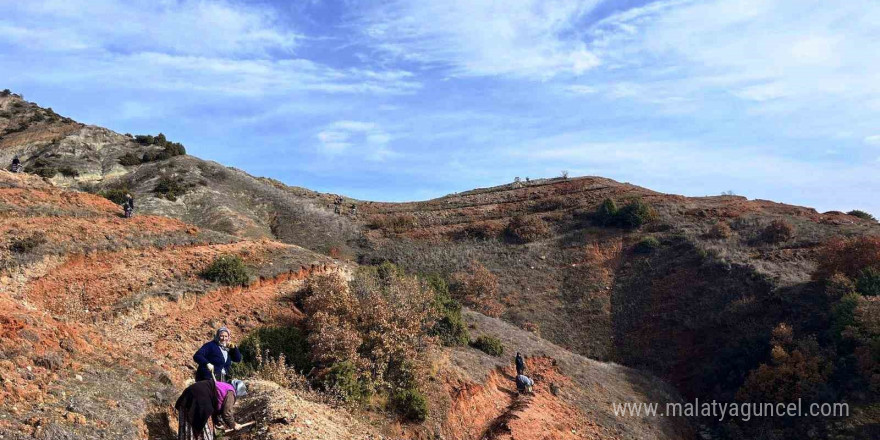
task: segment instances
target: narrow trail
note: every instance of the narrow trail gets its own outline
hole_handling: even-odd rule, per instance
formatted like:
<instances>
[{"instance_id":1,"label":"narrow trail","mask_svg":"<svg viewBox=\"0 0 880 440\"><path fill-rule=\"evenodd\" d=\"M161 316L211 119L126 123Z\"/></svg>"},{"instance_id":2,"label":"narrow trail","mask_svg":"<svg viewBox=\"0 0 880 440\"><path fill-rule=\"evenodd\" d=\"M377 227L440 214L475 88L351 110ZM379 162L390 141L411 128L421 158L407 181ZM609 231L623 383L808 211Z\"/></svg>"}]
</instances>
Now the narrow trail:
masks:
<instances>
[{"instance_id":1,"label":"narrow trail","mask_svg":"<svg viewBox=\"0 0 880 440\"><path fill-rule=\"evenodd\" d=\"M563 440L586 439L613 439L617 437L589 419L590 418L553 391L571 385L571 380L559 372L553 359L548 357L533 357L526 360L526 374L535 380L533 394L520 394L516 391L513 366L491 372L484 385L462 384L453 395L453 408L448 417L452 429L461 433L456 439L498 440L529 439Z\"/></svg>"}]
</instances>

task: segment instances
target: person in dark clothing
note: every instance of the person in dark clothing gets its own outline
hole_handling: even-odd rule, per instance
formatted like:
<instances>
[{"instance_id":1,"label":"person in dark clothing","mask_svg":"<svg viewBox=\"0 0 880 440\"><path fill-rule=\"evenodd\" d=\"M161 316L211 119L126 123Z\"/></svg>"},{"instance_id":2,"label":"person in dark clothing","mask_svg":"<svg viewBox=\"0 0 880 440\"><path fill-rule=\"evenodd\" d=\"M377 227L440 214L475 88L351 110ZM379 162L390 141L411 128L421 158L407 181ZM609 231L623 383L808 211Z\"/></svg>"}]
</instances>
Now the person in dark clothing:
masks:
<instances>
[{"instance_id":1,"label":"person in dark clothing","mask_svg":"<svg viewBox=\"0 0 880 440\"><path fill-rule=\"evenodd\" d=\"M124 210L124 215L127 219L131 217L134 209L134 204L133 197L128 193L126 193L124 199L122 206Z\"/></svg>"},{"instance_id":2,"label":"person in dark clothing","mask_svg":"<svg viewBox=\"0 0 880 440\"><path fill-rule=\"evenodd\" d=\"M13 157L11 167L11 172L16 173L20 172L21 168L21 163L19 158L17 155Z\"/></svg>"},{"instance_id":3,"label":"person in dark clothing","mask_svg":"<svg viewBox=\"0 0 880 440\"><path fill-rule=\"evenodd\" d=\"M211 369L213 366L213 376L218 380L223 382L230 373L232 362L241 362L242 358L239 348L231 343L230 330L225 326L218 329L213 340L206 343L194 354L193 359L198 365L196 376L197 381L209 379L212 377L212 373Z\"/></svg>"},{"instance_id":4,"label":"person in dark clothing","mask_svg":"<svg viewBox=\"0 0 880 440\"><path fill-rule=\"evenodd\" d=\"M521 375L524 373L525 367L524 359L520 353L521 352L517 352L515 357L515 361L516 371L517 376Z\"/></svg>"},{"instance_id":5,"label":"person in dark clothing","mask_svg":"<svg viewBox=\"0 0 880 440\"><path fill-rule=\"evenodd\" d=\"M236 431L243 426L235 422L234 407L237 397L242 397L247 393L243 382L236 381L232 384L210 380L199 381L186 388L175 403L175 408L178 412L178 440L214 440L214 428L219 425L218 419L222 419L223 425ZM208 425L209 420L212 421L213 426Z\"/></svg>"}]
</instances>

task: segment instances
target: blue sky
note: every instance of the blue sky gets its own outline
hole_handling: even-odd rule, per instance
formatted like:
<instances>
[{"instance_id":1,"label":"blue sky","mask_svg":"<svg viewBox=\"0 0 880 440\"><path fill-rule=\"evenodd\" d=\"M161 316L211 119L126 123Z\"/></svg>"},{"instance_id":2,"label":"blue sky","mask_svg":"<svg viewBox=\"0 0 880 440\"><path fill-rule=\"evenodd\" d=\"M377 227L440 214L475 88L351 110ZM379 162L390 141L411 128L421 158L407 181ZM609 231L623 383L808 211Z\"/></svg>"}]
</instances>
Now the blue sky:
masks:
<instances>
[{"instance_id":1,"label":"blue sky","mask_svg":"<svg viewBox=\"0 0 880 440\"><path fill-rule=\"evenodd\" d=\"M880 3L873 0L837 2L804 0L632 1L425 0L409 1L154 1L86 0L0 1L0 85L70 117L125 133L163 133L186 145L189 153L295 185L372 200L416 200L512 181L514 177L552 177L567 169L571 175L599 175L665 192L696 196L732 191L745 196L816 207L819 211L861 209L880 215L880 31Z\"/></svg>"}]
</instances>

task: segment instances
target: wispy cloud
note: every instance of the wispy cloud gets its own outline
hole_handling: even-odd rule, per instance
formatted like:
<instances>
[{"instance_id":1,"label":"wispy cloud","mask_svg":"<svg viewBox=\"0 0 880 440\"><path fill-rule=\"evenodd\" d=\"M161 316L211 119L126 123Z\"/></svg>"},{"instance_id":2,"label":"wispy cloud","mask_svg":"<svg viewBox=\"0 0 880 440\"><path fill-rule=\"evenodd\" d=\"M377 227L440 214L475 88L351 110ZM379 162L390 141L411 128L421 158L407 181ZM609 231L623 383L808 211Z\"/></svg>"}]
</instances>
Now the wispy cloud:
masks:
<instances>
[{"instance_id":1,"label":"wispy cloud","mask_svg":"<svg viewBox=\"0 0 880 440\"><path fill-rule=\"evenodd\" d=\"M393 138L376 124L367 122L342 120L330 124L316 134L316 138L319 142L320 152L328 155L335 156L343 153L365 158L372 161L384 161L397 155L388 145Z\"/></svg>"},{"instance_id":2,"label":"wispy cloud","mask_svg":"<svg viewBox=\"0 0 880 440\"><path fill-rule=\"evenodd\" d=\"M365 34L381 52L407 60L413 60L450 69L453 75L467 76L506 75L529 78L548 79L561 74L578 75L598 66L601 60L577 37L578 21L597 1L575 2L559 0L518 0L495 2L431 0L427 1L403 0L389 3L374 10L360 21Z\"/></svg>"}]
</instances>

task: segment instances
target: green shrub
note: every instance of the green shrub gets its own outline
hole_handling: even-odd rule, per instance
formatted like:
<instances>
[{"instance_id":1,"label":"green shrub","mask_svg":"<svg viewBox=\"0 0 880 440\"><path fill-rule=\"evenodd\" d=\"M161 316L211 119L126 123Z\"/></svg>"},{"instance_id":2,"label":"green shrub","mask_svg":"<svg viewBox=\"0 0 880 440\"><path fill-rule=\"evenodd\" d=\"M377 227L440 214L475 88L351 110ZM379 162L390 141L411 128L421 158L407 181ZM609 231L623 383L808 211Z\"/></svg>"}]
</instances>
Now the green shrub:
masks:
<instances>
[{"instance_id":1,"label":"green shrub","mask_svg":"<svg viewBox=\"0 0 880 440\"><path fill-rule=\"evenodd\" d=\"M176 201L177 197L184 195L188 189L188 186L183 183L183 179L180 177L174 178L170 176L162 176L154 189L154 193L155 193L171 201Z\"/></svg>"},{"instance_id":2,"label":"green shrub","mask_svg":"<svg viewBox=\"0 0 880 440\"><path fill-rule=\"evenodd\" d=\"M832 333L835 338L841 338L843 333L846 328L855 325L855 311L858 306L860 297L859 294L851 293L845 295L837 302L832 307Z\"/></svg>"},{"instance_id":3,"label":"green shrub","mask_svg":"<svg viewBox=\"0 0 880 440\"><path fill-rule=\"evenodd\" d=\"M618 213L618 209L616 203L611 199L606 198L598 208L594 215L595 222L602 226L611 226L615 224Z\"/></svg>"},{"instance_id":4,"label":"green shrub","mask_svg":"<svg viewBox=\"0 0 880 440\"><path fill-rule=\"evenodd\" d=\"M41 168L35 168L33 173L41 177L48 178L53 178L58 172L57 168L51 167L45 167Z\"/></svg>"},{"instance_id":5,"label":"green shrub","mask_svg":"<svg viewBox=\"0 0 880 440\"><path fill-rule=\"evenodd\" d=\"M0 93L0 97L8 97L12 93L9 89L5 89L1 92Z\"/></svg>"},{"instance_id":6,"label":"green shrub","mask_svg":"<svg viewBox=\"0 0 880 440\"><path fill-rule=\"evenodd\" d=\"M118 205L124 204L125 200L125 195L129 193L129 189L126 187L119 188L104 190L97 194L113 202Z\"/></svg>"},{"instance_id":7,"label":"green shrub","mask_svg":"<svg viewBox=\"0 0 880 440\"><path fill-rule=\"evenodd\" d=\"M36 232L31 235L26 237L12 239L9 245L9 250L15 253L22 254L28 253L46 242L45 235L41 232Z\"/></svg>"},{"instance_id":8,"label":"green shrub","mask_svg":"<svg viewBox=\"0 0 880 440\"><path fill-rule=\"evenodd\" d=\"M863 295L868 296L880 296L880 269L876 268L867 268L862 270L856 280L856 290Z\"/></svg>"},{"instance_id":9,"label":"green shrub","mask_svg":"<svg viewBox=\"0 0 880 440\"><path fill-rule=\"evenodd\" d=\"M635 247L635 252L645 254L650 253L654 250L660 247L660 242L656 238L648 236L639 241Z\"/></svg>"},{"instance_id":10,"label":"green shrub","mask_svg":"<svg viewBox=\"0 0 880 440\"><path fill-rule=\"evenodd\" d=\"M614 201L610 199L605 199L594 214L593 217L595 223L602 226L615 226L632 229L637 228L651 221L655 218L655 212L649 205L639 200L634 200L623 207L618 209Z\"/></svg>"},{"instance_id":11,"label":"green shrub","mask_svg":"<svg viewBox=\"0 0 880 440\"><path fill-rule=\"evenodd\" d=\"M639 200L636 200L629 203L619 210L617 216L617 224L622 227L634 229L639 227L651 221L655 216L653 209L645 203Z\"/></svg>"},{"instance_id":12,"label":"green shrub","mask_svg":"<svg viewBox=\"0 0 880 440\"><path fill-rule=\"evenodd\" d=\"M134 137L135 141L140 144L146 146L150 146L154 145L163 147L163 151L150 151L143 154L141 162L149 162L168 159L172 157L186 154L186 149L182 144L174 142L169 142L166 138L164 134L160 133L156 136L148 135L138 135Z\"/></svg>"},{"instance_id":13,"label":"green shrub","mask_svg":"<svg viewBox=\"0 0 880 440\"><path fill-rule=\"evenodd\" d=\"M391 407L399 414L409 421L416 422L422 422L427 419L428 411L427 399L424 394L414 386L410 388L402 389L396 391L391 395L390 402Z\"/></svg>"},{"instance_id":14,"label":"green shrub","mask_svg":"<svg viewBox=\"0 0 880 440\"><path fill-rule=\"evenodd\" d=\"M372 393L370 387L358 374L358 370L351 361L346 361L335 363L328 371L323 379L323 383L326 389L336 392L341 397L347 401L358 402L364 402Z\"/></svg>"},{"instance_id":15,"label":"green shrub","mask_svg":"<svg viewBox=\"0 0 880 440\"><path fill-rule=\"evenodd\" d=\"M57 167L45 159L40 157L35 160L31 166L33 173L41 177L47 178L51 178L55 176L58 172Z\"/></svg>"},{"instance_id":16,"label":"green shrub","mask_svg":"<svg viewBox=\"0 0 880 440\"><path fill-rule=\"evenodd\" d=\"M470 338L468 330L461 313L461 304L452 297L449 291L448 285L442 277L434 275L427 279L428 284L432 287L435 292L435 307L438 309L440 317L430 331L430 334L437 337L443 346L463 346L467 344Z\"/></svg>"},{"instance_id":17,"label":"green shrub","mask_svg":"<svg viewBox=\"0 0 880 440\"><path fill-rule=\"evenodd\" d=\"M202 276L211 281L220 283L229 286L247 286L249 283L249 276L242 260L239 256L233 255L225 255L217 257L202 273Z\"/></svg>"},{"instance_id":18,"label":"green shrub","mask_svg":"<svg viewBox=\"0 0 880 440\"><path fill-rule=\"evenodd\" d=\"M504 347L499 339L491 336L481 336L471 342L471 346L493 356L501 356L504 352Z\"/></svg>"},{"instance_id":19,"label":"green shrub","mask_svg":"<svg viewBox=\"0 0 880 440\"><path fill-rule=\"evenodd\" d=\"M72 168L66 166L58 169L58 170L63 176L68 177L78 177L80 173L76 170Z\"/></svg>"},{"instance_id":20,"label":"green shrub","mask_svg":"<svg viewBox=\"0 0 880 440\"><path fill-rule=\"evenodd\" d=\"M287 365L294 368L298 372L307 372L313 367L310 358L310 347L306 337L299 328L291 327L262 327L250 333L240 344L240 348L243 358L243 363L251 364L255 368L257 356L261 350L268 350L270 355L274 357L283 354Z\"/></svg>"},{"instance_id":21,"label":"green shrub","mask_svg":"<svg viewBox=\"0 0 880 440\"><path fill-rule=\"evenodd\" d=\"M846 213L849 215L857 217L866 220L873 221L877 221L875 217L868 213L864 211L858 210L853 210Z\"/></svg>"},{"instance_id":22,"label":"green shrub","mask_svg":"<svg viewBox=\"0 0 880 440\"><path fill-rule=\"evenodd\" d=\"M125 166L133 166L141 164L141 159L134 154L129 152L122 156L118 160L119 164Z\"/></svg>"}]
</instances>

